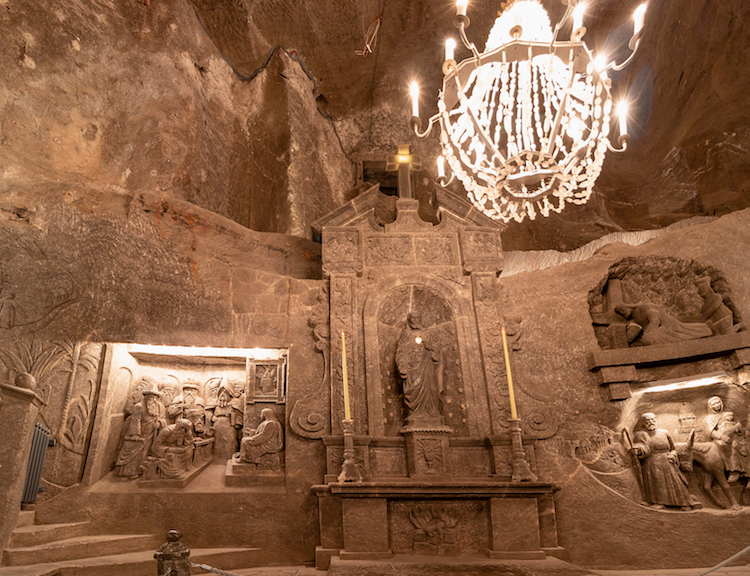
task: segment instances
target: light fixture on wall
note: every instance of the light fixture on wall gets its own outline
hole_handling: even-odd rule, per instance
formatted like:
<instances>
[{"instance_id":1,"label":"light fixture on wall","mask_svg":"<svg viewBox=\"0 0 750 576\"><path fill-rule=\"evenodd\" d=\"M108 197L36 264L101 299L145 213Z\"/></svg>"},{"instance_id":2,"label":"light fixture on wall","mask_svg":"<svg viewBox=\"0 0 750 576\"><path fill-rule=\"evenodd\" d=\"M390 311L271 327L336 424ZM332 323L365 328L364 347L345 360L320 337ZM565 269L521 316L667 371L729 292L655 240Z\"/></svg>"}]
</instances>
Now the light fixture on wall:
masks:
<instances>
[{"instance_id":1,"label":"light fixture on wall","mask_svg":"<svg viewBox=\"0 0 750 576\"><path fill-rule=\"evenodd\" d=\"M444 80L438 101L438 113L431 117L424 132L419 114L419 86L411 83L412 125L418 137L428 136L434 124L440 122L442 155L438 159L438 178L443 187L455 178L461 181L472 203L487 216L507 222L561 211L566 203L585 204L601 171L606 150L621 152L627 148L627 105L624 100L618 104L616 112L619 122L618 149L610 144L610 118L614 111L607 71L624 69L638 49L646 5L641 5L634 13L634 34L630 42L631 55L622 63L608 62L605 56L594 57L582 39L586 31L583 22L585 3L561 0L568 8L553 32L547 13L537 0L517 0L497 18L482 53L468 40L465 31L469 24L466 0L457 0L455 21L462 43L473 55L457 64L455 58L456 42L450 38L445 45ZM563 24L572 21L570 41L558 41L557 36ZM446 163L452 175L446 179Z\"/></svg>"}]
</instances>

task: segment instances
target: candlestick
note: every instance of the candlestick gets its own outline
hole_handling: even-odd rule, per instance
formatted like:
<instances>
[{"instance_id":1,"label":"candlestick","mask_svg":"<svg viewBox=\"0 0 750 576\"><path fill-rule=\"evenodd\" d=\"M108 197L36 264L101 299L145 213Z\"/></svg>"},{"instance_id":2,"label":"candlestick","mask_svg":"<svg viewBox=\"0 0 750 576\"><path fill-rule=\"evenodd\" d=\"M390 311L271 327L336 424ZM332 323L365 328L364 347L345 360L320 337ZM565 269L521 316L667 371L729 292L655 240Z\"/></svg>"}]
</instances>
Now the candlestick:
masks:
<instances>
[{"instance_id":1,"label":"candlestick","mask_svg":"<svg viewBox=\"0 0 750 576\"><path fill-rule=\"evenodd\" d=\"M466 16L467 12L467 10L468 0L457 0L456 2L457 14L459 16Z\"/></svg>"},{"instance_id":2,"label":"candlestick","mask_svg":"<svg viewBox=\"0 0 750 576\"><path fill-rule=\"evenodd\" d=\"M345 342L345 334L343 330L341 333L342 347L342 364L343 382L344 400L345 420L351 420L348 383L346 351Z\"/></svg>"},{"instance_id":3,"label":"candlestick","mask_svg":"<svg viewBox=\"0 0 750 576\"><path fill-rule=\"evenodd\" d=\"M441 155L437 157L437 161L438 179L445 179L445 174L444 157Z\"/></svg>"},{"instance_id":4,"label":"candlestick","mask_svg":"<svg viewBox=\"0 0 750 576\"><path fill-rule=\"evenodd\" d=\"M419 117L419 87L416 81L411 83L410 90L411 97L412 103L412 117Z\"/></svg>"},{"instance_id":5,"label":"candlestick","mask_svg":"<svg viewBox=\"0 0 750 576\"><path fill-rule=\"evenodd\" d=\"M508 384L509 398L511 413L511 418L517 418L517 414L513 387L511 370L508 350L507 343L505 326L501 328L503 347Z\"/></svg>"}]
</instances>

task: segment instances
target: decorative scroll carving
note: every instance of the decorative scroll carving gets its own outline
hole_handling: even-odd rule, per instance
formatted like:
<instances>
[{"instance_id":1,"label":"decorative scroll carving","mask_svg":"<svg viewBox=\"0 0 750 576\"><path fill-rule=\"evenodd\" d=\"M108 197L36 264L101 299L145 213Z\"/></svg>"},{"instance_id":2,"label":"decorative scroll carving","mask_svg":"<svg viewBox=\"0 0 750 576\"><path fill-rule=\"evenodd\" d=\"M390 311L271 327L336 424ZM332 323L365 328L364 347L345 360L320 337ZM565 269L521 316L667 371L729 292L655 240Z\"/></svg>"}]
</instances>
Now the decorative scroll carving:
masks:
<instances>
[{"instance_id":1,"label":"decorative scroll carving","mask_svg":"<svg viewBox=\"0 0 750 576\"><path fill-rule=\"evenodd\" d=\"M502 245L500 231L486 228L466 228L461 231L461 242L462 262L464 269L468 272L499 272L503 266Z\"/></svg>"},{"instance_id":2,"label":"decorative scroll carving","mask_svg":"<svg viewBox=\"0 0 750 576\"><path fill-rule=\"evenodd\" d=\"M315 345L316 349L322 353L324 362L324 373L319 386L311 396L296 401L291 411L289 423L293 431L300 436L311 439L318 439L329 434L329 411L326 406L327 402L326 386L329 382L330 330L329 303L329 292L327 286L322 286L319 291L317 298L317 303L308 322L317 341Z\"/></svg>"}]
</instances>

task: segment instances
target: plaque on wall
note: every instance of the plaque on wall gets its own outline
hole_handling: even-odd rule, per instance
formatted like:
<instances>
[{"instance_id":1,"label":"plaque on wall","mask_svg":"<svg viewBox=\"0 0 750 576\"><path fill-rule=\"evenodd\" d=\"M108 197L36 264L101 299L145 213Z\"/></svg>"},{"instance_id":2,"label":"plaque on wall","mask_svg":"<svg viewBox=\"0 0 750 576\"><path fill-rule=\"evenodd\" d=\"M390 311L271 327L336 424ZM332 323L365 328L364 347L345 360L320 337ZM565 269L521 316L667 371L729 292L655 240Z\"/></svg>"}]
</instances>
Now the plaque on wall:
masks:
<instances>
[{"instance_id":1,"label":"plaque on wall","mask_svg":"<svg viewBox=\"0 0 750 576\"><path fill-rule=\"evenodd\" d=\"M286 355L276 360L257 360L249 358L247 363L248 383L248 404L261 403L269 403L284 404L286 400Z\"/></svg>"}]
</instances>

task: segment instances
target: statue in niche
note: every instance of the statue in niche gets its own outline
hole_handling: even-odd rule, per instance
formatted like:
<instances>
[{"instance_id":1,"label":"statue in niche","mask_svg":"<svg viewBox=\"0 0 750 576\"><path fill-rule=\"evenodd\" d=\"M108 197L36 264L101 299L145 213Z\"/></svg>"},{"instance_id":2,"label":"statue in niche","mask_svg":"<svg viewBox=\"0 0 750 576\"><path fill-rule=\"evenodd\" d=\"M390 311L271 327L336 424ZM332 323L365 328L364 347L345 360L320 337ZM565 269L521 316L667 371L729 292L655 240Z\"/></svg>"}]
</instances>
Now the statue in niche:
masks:
<instances>
[{"instance_id":1,"label":"statue in niche","mask_svg":"<svg viewBox=\"0 0 750 576\"><path fill-rule=\"evenodd\" d=\"M712 440L717 447L723 462L725 471L728 475L728 482L736 482L742 475L746 475L746 469L743 458L747 456L747 451L744 441L744 432L741 424L734 421L734 413L725 411L722 399L717 396L713 396L708 401L709 414L704 418L703 427L706 438Z\"/></svg>"},{"instance_id":2,"label":"statue in niche","mask_svg":"<svg viewBox=\"0 0 750 576\"><path fill-rule=\"evenodd\" d=\"M651 303L631 304L620 303L615 308L616 312L632 322L627 328L627 339L630 344L640 336L640 340L643 345L670 344L688 340L703 338L713 335L711 329L703 322L694 323L682 322L667 312L661 307Z\"/></svg>"},{"instance_id":3,"label":"statue in niche","mask_svg":"<svg viewBox=\"0 0 750 576\"><path fill-rule=\"evenodd\" d=\"M244 406L245 395L241 388L234 383L230 383L227 378L223 376L219 385L215 390L206 407L206 420L209 421L215 437L214 454L215 461L228 460L237 451L238 433L243 426Z\"/></svg>"},{"instance_id":4,"label":"statue in niche","mask_svg":"<svg viewBox=\"0 0 750 576\"><path fill-rule=\"evenodd\" d=\"M444 365L440 348L429 340L429 336L423 327L421 314L412 311L407 317L407 323L398 340L395 357L397 369L403 381L404 400L408 410L407 425L443 425L440 396L443 391Z\"/></svg>"},{"instance_id":5,"label":"statue in niche","mask_svg":"<svg viewBox=\"0 0 750 576\"><path fill-rule=\"evenodd\" d=\"M725 303L722 295L716 293L712 287L710 278L702 277L697 280L696 284L699 294L703 299L703 304L700 311L703 320L709 327L714 335L728 334L744 330L745 328L744 324L734 324L733 312Z\"/></svg>"},{"instance_id":6,"label":"statue in niche","mask_svg":"<svg viewBox=\"0 0 750 576\"><path fill-rule=\"evenodd\" d=\"M152 454L142 466L144 470L145 479L164 478L181 478L190 467L192 463L194 448L194 440L191 421L180 417L174 424L168 425L160 431L153 443L151 450Z\"/></svg>"},{"instance_id":7,"label":"statue in niche","mask_svg":"<svg viewBox=\"0 0 750 576\"><path fill-rule=\"evenodd\" d=\"M183 418L186 410L199 407L204 409L205 405L205 400L198 395L199 385L193 381L189 380L182 385L182 394L178 396L173 400L168 409L168 417L174 419Z\"/></svg>"},{"instance_id":8,"label":"statue in niche","mask_svg":"<svg viewBox=\"0 0 750 576\"><path fill-rule=\"evenodd\" d=\"M657 422L655 414L648 412L641 415L641 422L644 429L634 433L634 439L633 450L636 456L644 462L642 466L644 498L653 508L662 509L666 507L677 507L682 510L691 510L694 504L688 491L687 481L680 469L675 445L669 433L665 430L657 428Z\"/></svg>"},{"instance_id":9,"label":"statue in niche","mask_svg":"<svg viewBox=\"0 0 750 576\"><path fill-rule=\"evenodd\" d=\"M125 422L125 434L122 446L118 454L115 465L117 475L135 479L142 473L141 466L148 456L154 441L158 433L163 427L163 421L160 417L161 411L160 394L155 390L147 388L138 393L143 397L128 410L130 414Z\"/></svg>"},{"instance_id":10,"label":"statue in niche","mask_svg":"<svg viewBox=\"0 0 750 576\"><path fill-rule=\"evenodd\" d=\"M239 457L241 461L276 470L280 469L279 453L284 447L284 431L273 410L265 407L261 412L262 421L257 429L246 429L241 442Z\"/></svg>"}]
</instances>

